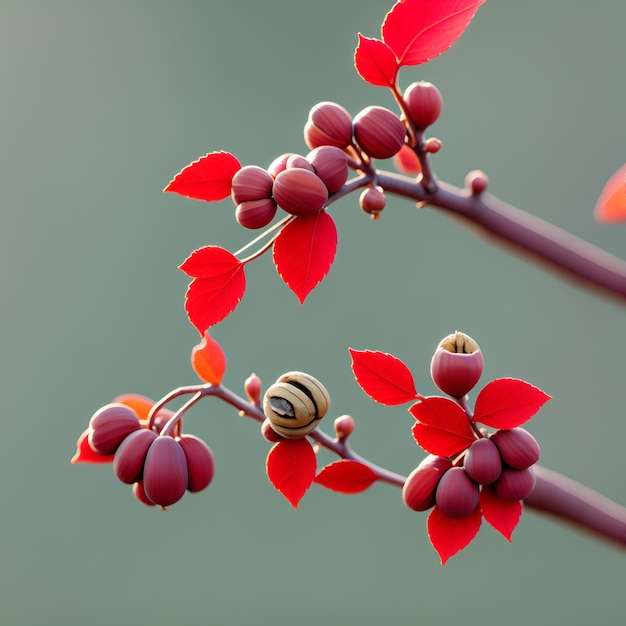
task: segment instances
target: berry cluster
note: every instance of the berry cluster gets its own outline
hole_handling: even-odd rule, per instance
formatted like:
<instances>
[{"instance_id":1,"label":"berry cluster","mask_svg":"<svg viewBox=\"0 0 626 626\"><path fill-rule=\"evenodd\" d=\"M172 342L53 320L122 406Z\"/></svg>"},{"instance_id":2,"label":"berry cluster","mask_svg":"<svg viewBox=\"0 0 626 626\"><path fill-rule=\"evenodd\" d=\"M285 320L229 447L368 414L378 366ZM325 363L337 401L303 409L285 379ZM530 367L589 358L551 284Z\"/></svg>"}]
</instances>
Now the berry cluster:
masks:
<instances>
[{"instance_id":1,"label":"berry cluster","mask_svg":"<svg viewBox=\"0 0 626 626\"><path fill-rule=\"evenodd\" d=\"M520 427L507 430L497 430L490 435L475 440L461 456L455 460L430 454L407 477L402 493L405 504L413 510L424 511L436 505L443 514L451 518L462 518L468 516L477 508L481 487L491 486L498 497L506 501L514 502L522 500L532 492L535 484L535 478L532 465L538 461L540 453L539 445L533 436Z\"/></svg>"}]
</instances>

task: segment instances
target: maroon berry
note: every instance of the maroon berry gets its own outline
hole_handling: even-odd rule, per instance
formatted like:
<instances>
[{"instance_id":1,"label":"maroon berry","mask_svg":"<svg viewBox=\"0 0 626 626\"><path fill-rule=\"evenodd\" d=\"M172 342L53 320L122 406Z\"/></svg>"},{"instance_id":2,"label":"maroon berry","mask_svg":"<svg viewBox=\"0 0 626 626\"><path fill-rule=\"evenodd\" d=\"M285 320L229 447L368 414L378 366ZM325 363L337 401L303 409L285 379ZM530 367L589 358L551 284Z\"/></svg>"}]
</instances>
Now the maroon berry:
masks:
<instances>
[{"instance_id":1,"label":"maroon berry","mask_svg":"<svg viewBox=\"0 0 626 626\"><path fill-rule=\"evenodd\" d=\"M286 169L286 163L288 158L292 156L292 153L286 153L273 160L268 168L268 172L274 179L281 172Z\"/></svg>"},{"instance_id":2,"label":"maroon berry","mask_svg":"<svg viewBox=\"0 0 626 626\"><path fill-rule=\"evenodd\" d=\"M355 422L353 417L349 415L343 415L336 418L334 422L334 428L338 438L340 439L348 437L353 433L355 426Z\"/></svg>"},{"instance_id":3,"label":"maroon berry","mask_svg":"<svg viewBox=\"0 0 626 626\"><path fill-rule=\"evenodd\" d=\"M474 511L478 503L479 495L479 488L477 484L471 480L464 469L460 467L453 467L444 474L439 483L436 490L436 505L443 514L451 518L461 518L465 517Z\"/></svg>"},{"instance_id":4,"label":"maroon berry","mask_svg":"<svg viewBox=\"0 0 626 626\"><path fill-rule=\"evenodd\" d=\"M403 122L391 111L383 107L371 106L363 110L355 117L353 125L355 139L364 151L373 158L385 159L394 156L404 144L406 135L406 129Z\"/></svg>"},{"instance_id":5,"label":"maroon berry","mask_svg":"<svg viewBox=\"0 0 626 626\"><path fill-rule=\"evenodd\" d=\"M332 146L321 146L311 151L307 156L307 160L311 163L317 176L322 179L330 194L342 188L347 179L349 171L346 153L339 148Z\"/></svg>"},{"instance_id":6,"label":"maroon berry","mask_svg":"<svg viewBox=\"0 0 626 626\"><path fill-rule=\"evenodd\" d=\"M215 465L213 453L204 441L193 435L183 435L177 439L178 444L182 447L187 462L188 472L188 482L187 489L191 492L197 492L206 488L211 482L213 478Z\"/></svg>"},{"instance_id":7,"label":"maroon berry","mask_svg":"<svg viewBox=\"0 0 626 626\"><path fill-rule=\"evenodd\" d=\"M378 219L380 213L384 208L386 204L386 199L381 187L371 187L364 190L360 195L359 202L361 209L370 215L374 219Z\"/></svg>"},{"instance_id":8,"label":"maroon berry","mask_svg":"<svg viewBox=\"0 0 626 626\"><path fill-rule=\"evenodd\" d=\"M417 511L424 511L435 505L435 493L438 485L444 473L452 467L452 463L446 458L429 455L409 475L403 486L402 495L404 503L410 508Z\"/></svg>"},{"instance_id":9,"label":"maroon berry","mask_svg":"<svg viewBox=\"0 0 626 626\"><path fill-rule=\"evenodd\" d=\"M139 501L148 506L156 506L147 496L144 489L143 482L139 480L139 482L134 483L132 490L134 495Z\"/></svg>"},{"instance_id":10,"label":"maroon berry","mask_svg":"<svg viewBox=\"0 0 626 626\"><path fill-rule=\"evenodd\" d=\"M116 451L113 463L114 472L119 480L127 484L132 484L140 480L143 472L143 468L146 455L149 448L158 435L151 430L142 429L129 434Z\"/></svg>"},{"instance_id":11,"label":"maroon berry","mask_svg":"<svg viewBox=\"0 0 626 626\"><path fill-rule=\"evenodd\" d=\"M294 168L285 170L277 175L273 186L274 198L278 205L287 212L296 215L304 215L319 211L324 205L328 198L328 191L322 180L315 174L305 169Z\"/></svg>"},{"instance_id":12,"label":"maroon berry","mask_svg":"<svg viewBox=\"0 0 626 626\"><path fill-rule=\"evenodd\" d=\"M304 169L309 171L315 173L313 165L303 156L296 154L291 154L288 158L285 163L286 169L290 169L297 168Z\"/></svg>"},{"instance_id":13,"label":"maroon berry","mask_svg":"<svg viewBox=\"0 0 626 626\"><path fill-rule=\"evenodd\" d=\"M483 485L488 485L496 481L502 472L502 463L499 450L495 444L488 438L482 438L473 442L469 448L464 459L464 468L468 475L476 482Z\"/></svg>"},{"instance_id":14,"label":"maroon berry","mask_svg":"<svg viewBox=\"0 0 626 626\"><path fill-rule=\"evenodd\" d=\"M271 443L275 443L284 439L285 438L274 430L271 423L269 419L265 419L261 426L261 434L267 441Z\"/></svg>"},{"instance_id":15,"label":"maroon berry","mask_svg":"<svg viewBox=\"0 0 626 626\"><path fill-rule=\"evenodd\" d=\"M252 200L244 201L237 206L235 213L236 220L242 226L249 229L257 229L262 228L269 224L275 216L277 209L276 202L271 198Z\"/></svg>"},{"instance_id":16,"label":"maroon berry","mask_svg":"<svg viewBox=\"0 0 626 626\"><path fill-rule=\"evenodd\" d=\"M441 391L453 397L464 397L476 384L482 375L484 360L478 344L469 336L457 331L457 332L443 339L440 343L431 361L431 376L434 382Z\"/></svg>"},{"instance_id":17,"label":"maroon berry","mask_svg":"<svg viewBox=\"0 0 626 626\"><path fill-rule=\"evenodd\" d=\"M258 166L252 165L241 168L234 176L232 180L231 197L236 205L246 201L263 199L271 196L273 181L272 176L265 170Z\"/></svg>"},{"instance_id":18,"label":"maroon berry","mask_svg":"<svg viewBox=\"0 0 626 626\"><path fill-rule=\"evenodd\" d=\"M404 94L404 98L408 112L413 123L418 127L422 129L426 128L432 124L438 119L442 109L442 98L440 93L436 86L428 82L422 81L411 84L406 90Z\"/></svg>"},{"instance_id":19,"label":"maroon berry","mask_svg":"<svg viewBox=\"0 0 626 626\"><path fill-rule=\"evenodd\" d=\"M143 481L145 493L149 500L164 508L180 500L186 491L188 484L188 468L184 450L175 439L169 436L158 436L148 450L144 464Z\"/></svg>"},{"instance_id":20,"label":"maroon berry","mask_svg":"<svg viewBox=\"0 0 626 626\"><path fill-rule=\"evenodd\" d=\"M326 145L344 149L352 143L352 118L346 109L340 105L332 102L320 102L311 109L304 132L304 139L309 148L315 148Z\"/></svg>"},{"instance_id":21,"label":"maroon berry","mask_svg":"<svg viewBox=\"0 0 626 626\"><path fill-rule=\"evenodd\" d=\"M103 455L110 455L114 453L124 439L131 433L141 428L141 424L137 415L130 407L120 403L111 403L98 410L90 419L88 439L89 446L97 453Z\"/></svg>"},{"instance_id":22,"label":"maroon berry","mask_svg":"<svg viewBox=\"0 0 626 626\"><path fill-rule=\"evenodd\" d=\"M510 430L499 430L492 434L490 438L495 444L499 450L503 461L509 466L516 469L524 469L531 466L539 460L540 454L540 448L538 442L529 432L522 428L515 428Z\"/></svg>"},{"instance_id":23,"label":"maroon berry","mask_svg":"<svg viewBox=\"0 0 626 626\"><path fill-rule=\"evenodd\" d=\"M508 501L518 501L524 499L533 491L536 480L532 467L520 470L507 468L503 468L500 478L494 483L493 487L496 494L501 498Z\"/></svg>"}]
</instances>

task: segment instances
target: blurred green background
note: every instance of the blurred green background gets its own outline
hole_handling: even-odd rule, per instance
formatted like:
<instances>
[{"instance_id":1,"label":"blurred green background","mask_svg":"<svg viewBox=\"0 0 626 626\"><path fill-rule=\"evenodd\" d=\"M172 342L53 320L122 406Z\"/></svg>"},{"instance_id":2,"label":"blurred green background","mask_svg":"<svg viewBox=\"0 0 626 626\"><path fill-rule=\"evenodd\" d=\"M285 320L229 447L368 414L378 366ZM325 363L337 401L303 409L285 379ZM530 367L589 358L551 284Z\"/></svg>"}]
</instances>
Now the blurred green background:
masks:
<instances>
[{"instance_id":1,"label":"blurred green background","mask_svg":"<svg viewBox=\"0 0 626 626\"><path fill-rule=\"evenodd\" d=\"M154 1L1 0L0 5L0 175L2 195L0 236L2 433L0 440L0 624L10 626L257 624L501 624L623 624L626 618L623 589L626 553L528 510L509 544L487 525L473 544L442 567L425 534L426 516L405 509L398 490L381 484L350 498L313 487L296 511L269 485L263 469L268 446L255 424L214 400L204 401L186 419L186 430L205 438L217 456L217 476L208 491L184 499L164 513L139 504L106 466L70 466L76 440L94 411L119 393L134 391L158 398L174 387L195 382L188 355L198 337L182 310L187 278L176 268L193 249L213 242L234 251L252 237L235 223L231 201L208 205L160 192L177 170L207 152L224 148L244 163L266 165L283 151L307 152L301 134L309 109L320 100L340 101L353 115L369 104L393 106L389 93L365 84L351 66L357 31L374 37L390 4L378 0ZM285 370L304 369L328 384L333 400L332 417L349 412L358 420L353 443L359 452L396 471L408 474L423 456L409 435L412 419L404 408L386 409L369 400L354 383L347 348L386 350L411 366L422 394L436 393L427 372L437 340L459 328L478 340L487 359L483 382L502 375L524 378L555 396L529 426L542 445L542 463L625 503L623 451L625 441L623 307L592 297L485 242L433 210L416 211L411 203L391 197L380 222L371 222L350 196L332 207L340 234L337 258L329 276L301 307L265 257L248 267L249 290L237 311L213 331L230 359L225 384L237 391L252 370L268 385ZM425 66L402 70L401 83L430 79L444 94L444 113L432 131L445 145L434 161L439 177L459 186L470 169L485 169L495 194L624 257L626 227L595 224L591 211L604 182L624 161L626 152L625 3L621 0L550 2L488 1L454 49Z\"/></svg>"}]
</instances>

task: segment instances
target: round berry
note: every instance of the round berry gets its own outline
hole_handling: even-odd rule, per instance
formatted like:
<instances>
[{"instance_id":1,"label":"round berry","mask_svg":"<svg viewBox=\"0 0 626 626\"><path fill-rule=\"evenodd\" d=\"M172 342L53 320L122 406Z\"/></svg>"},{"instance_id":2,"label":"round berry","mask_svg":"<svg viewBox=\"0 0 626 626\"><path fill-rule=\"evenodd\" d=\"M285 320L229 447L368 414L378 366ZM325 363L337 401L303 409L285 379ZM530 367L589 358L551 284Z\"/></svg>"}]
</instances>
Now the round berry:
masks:
<instances>
[{"instance_id":1,"label":"round berry","mask_svg":"<svg viewBox=\"0 0 626 626\"><path fill-rule=\"evenodd\" d=\"M275 202L285 211L294 215L304 215L319 211L324 205L328 198L328 191L323 181L314 173L302 168L285 169L276 176L273 189Z\"/></svg>"},{"instance_id":2,"label":"round berry","mask_svg":"<svg viewBox=\"0 0 626 626\"><path fill-rule=\"evenodd\" d=\"M305 169L311 172L315 173L314 167L303 155L293 154L289 156L285 163L286 169L298 168Z\"/></svg>"},{"instance_id":3,"label":"round berry","mask_svg":"<svg viewBox=\"0 0 626 626\"><path fill-rule=\"evenodd\" d=\"M292 153L286 153L273 160L267 170L270 175L274 178L281 172L285 170L287 161L292 155Z\"/></svg>"},{"instance_id":4,"label":"round berry","mask_svg":"<svg viewBox=\"0 0 626 626\"><path fill-rule=\"evenodd\" d=\"M342 188L348 177L349 169L345 152L339 148L332 146L321 146L313 150L307 155L307 159L311 164L316 174L324 182L330 194Z\"/></svg>"},{"instance_id":5,"label":"round berry","mask_svg":"<svg viewBox=\"0 0 626 626\"><path fill-rule=\"evenodd\" d=\"M370 215L374 219L378 219L380 213L384 208L386 204L386 199L381 187L371 187L364 190L361 194L359 200L359 204L362 210Z\"/></svg>"},{"instance_id":6,"label":"round berry","mask_svg":"<svg viewBox=\"0 0 626 626\"><path fill-rule=\"evenodd\" d=\"M373 158L385 159L394 156L404 144L406 135L406 129L403 122L391 111L383 107L375 106L370 106L360 112L355 118L353 124L355 139L364 151Z\"/></svg>"},{"instance_id":7,"label":"round berry","mask_svg":"<svg viewBox=\"0 0 626 626\"><path fill-rule=\"evenodd\" d=\"M533 491L536 480L533 468L529 467L521 470L506 468L503 469L500 477L493 485L495 493L501 498L508 501L518 501L524 499Z\"/></svg>"},{"instance_id":8,"label":"round berry","mask_svg":"<svg viewBox=\"0 0 626 626\"><path fill-rule=\"evenodd\" d=\"M137 415L130 407L120 403L111 403L98 410L91 418L89 424L88 445L97 453L103 455L109 455L113 454L125 438L131 433L141 428L141 424Z\"/></svg>"},{"instance_id":9,"label":"round berry","mask_svg":"<svg viewBox=\"0 0 626 626\"><path fill-rule=\"evenodd\" d=\"M142 429L129 434L116 451L113 463L114 472L118 479L127 484L132 484L140 480L143 472L144 463L147 452L153 441L157 438L157 434L150 430Z\"/></svg>"},{"instance_id":10,"label":"round berry","mask_svg":"<svg viewBox=\"0 0 626 626\"><path fill-rule=\"evenodd\" d=\"M446 458L428 455L409 475L403 486L402 495L404 503L410 508L417 511L424 511L435 505L435 493L438 485L444 473L452 467L452 463Z\"/></svg>"},{"instance_id":11,"label":"round berry","mask_svg":"<svg viewBox=\"0 0 626 626\"><path fill-rule=\"evenodd\" d=\"M468 475L476 482L483 485L488 485L496 481L500 476L502 469L502 463L499 450L495 444L488 438L482 438L473 442L469 448L464 459L464 468Z\"/></svg>"},{"instance_id":12,"label":"round berry","mask_svg":"<svg viewBox=\"0 0 626 626\"><path fill-rule=\"evenodd\" d=\"M352 144L352 118L346 109L340 105L332 102L320 102L311 109L304 131L304 138L307 145L312 149L324 145L337 147L343 149Z\"/></svg>"},{"instance_id":13,"label":"round berry","mask_svg":"<svg viewBox=\"0 0 626 626\"><path fill-rule=\"evenodd\" d=\"M188 484L188 468L184 450L175 439L169 436L158 436L148 450L144 464L143 483L145 493L149 500L164 508L180 500L186 491Z\"/></svg>"},{"instance_id":14,"label":"round berry","mask_svg":"<svg viewBox=\"0 0 626 626\"><path fill-rule=\"evenodd\" d=\"M453 334L448 336L441 341L431 360L431 376L434 382L441 391L453 397L463 397L475 386L482 374L484 362L483 356L477 343L469 336L457 331Z\"/></svg>"},{"instance_id":15,"label":"round berry","mask_svg":"<svg viewBox=\"0 0 626 626\"><path fill-rule=\"evenodd\" d=\"M405 103L412 122L418 127L423 129L434 123L438 118L442 109L442 96L436 86L428 82L422 81L411 84L406 90L404 94Z\"/></svg>"},{"instance_id":16,"label":"round berry","mask_svg":"<svg viewBox=\"0 0 626 626\"><path fill-rule=\"evenodd\" d=\"M232 180L231 197L236 205L246 201L263 199L271 197L273 179L269 172L258 166L252 165L241 168L234 176Z\"/></svg>"},{"instance_id":17,"label":"round berry","mask_svg":"<svg viewBox=\"0 0 626 626\"><path fill-rule=\"evenodd\" d=\"M436 490L436 505L445 516L452 518L461 518L465 517L474 511L478 503L479 495L479 488L477 484L471 480L464 469L460 467L453 467L444 474L439 483Z\"/></svg>"},{"instance_id":18,"label":"round berry","mask_svg":"<svg viewBox=\"0 0 626 626\"><path fill-rule=\"evenodd\" d=\"M520 427L508 430L499 430L492 434L490 438L498 448L503 461L509 466L516 469L524 469L531 466L539 460L540 454L540 448L538 443L534 437L526 430Z\"/></svg>"},{"instance_id":19,"label":"round berry","mask_svg":"<svg viewBox=\"0 0 626 626\"><path fill-rule=\"evenodd\" d=\"M183 450L187 462L188 474L188 480L187 489L191 492L197 492L206 488L211 482L213 478L215 465L213 453L206 443L194 435L187 434L179 436L176 440Z\"/></svg>"},{"instance_id":20,"label":"round berry","mask_svg":"<svg viewBox=\"0 0 626 626\"><path fill-rule=\"evenodd\" d=\"M257 229L265 227L271 222L275 215L277 210L276 202L271 198L264 198L266 199L250 200L241 203L236 207L235 215L237 222L242 226L249 229Z\"/></svg>"}]
</instances>

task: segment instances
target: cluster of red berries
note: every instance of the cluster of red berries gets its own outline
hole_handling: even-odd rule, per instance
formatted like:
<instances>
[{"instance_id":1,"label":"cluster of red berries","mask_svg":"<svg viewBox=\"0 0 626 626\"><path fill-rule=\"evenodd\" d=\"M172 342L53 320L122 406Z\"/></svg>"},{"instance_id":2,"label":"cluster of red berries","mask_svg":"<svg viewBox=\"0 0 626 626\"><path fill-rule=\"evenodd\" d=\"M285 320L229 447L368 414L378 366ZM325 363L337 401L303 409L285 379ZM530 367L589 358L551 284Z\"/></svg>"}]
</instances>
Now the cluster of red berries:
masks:
<instances>
[{"instance_id":1,"label":"cluster of red berries","mask_svg":"<svg viewBox=\"0 0 626 626\"><path fill-rule=\"evenodd\" d=\"M448 458L431 455L425 458L408 477L403 488L403 498L406 505L415 511L425 511L436 504L442 513L451 518L462 518L471 514L477 507L481 486L491 486L497 496L506 501L521 501L531 493L535 485L535 477L532 467L539 459L540 449L535 437L520 427L507 430L498 430L473 442L460 458L454 461Z\"/></svg>"},{"instance_id":2,"label":"cluster of red berries","mask_svg":"<svg viewBox=\"0 0 626 626\"><path fill-rule=\"evenodd\" d=\"M257 166L245 166L237 172L232 181L232 198L236 206L236 218L240 225L252 229L263 228L273 220L279 207L288 213L299 216L317 212L324 207L330 195L340 190L347 180L349 169L348 154L364 154L371 158L384 159L394 157L405 144L407 136L407 120L381 106L369 106L352 118L345 108L333 102L321 102L311 109L304 131L304 139L311 151L305 156L287 153L274 160L267 170ZM429 83L413 83L404 94L405 105L412 127L424 128L435 122L441 111L441 95L435 86ZM360 206L368 213L376 215L385 207L385 198L380 187L373 186L365 189L360 198ZM358 163L351 164L358 169Z\"/></svg>"},{"instance_id":3,"label":"cluster of red berries","mask_svg":"<svg viewBox=\"0 0 626 626\"><path fill-rule=\"evenodd\" d=\"M158 505L164 508L180 500L186 491L195 492L203 490L210 484L214 473L214 457L209 447L200 439L192 435L180 434L176 437L160 434L171 414L169 410L165 415L157 416L151 425L146 420L141 420L133 409L121 403L111 403L98 410L91 418L87 432L87 444L96 455L107 456L113 455L113 468L117 478L126 484L133 484L133 494L142 502L150 506Z\"/></svg>"}]
</instances>

